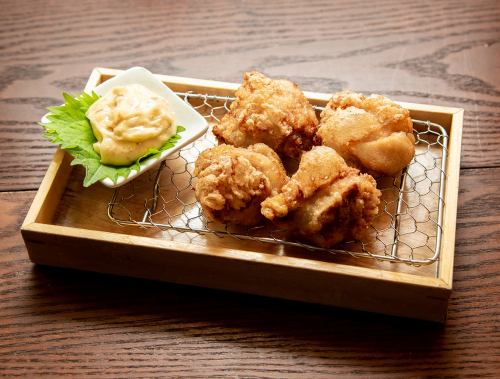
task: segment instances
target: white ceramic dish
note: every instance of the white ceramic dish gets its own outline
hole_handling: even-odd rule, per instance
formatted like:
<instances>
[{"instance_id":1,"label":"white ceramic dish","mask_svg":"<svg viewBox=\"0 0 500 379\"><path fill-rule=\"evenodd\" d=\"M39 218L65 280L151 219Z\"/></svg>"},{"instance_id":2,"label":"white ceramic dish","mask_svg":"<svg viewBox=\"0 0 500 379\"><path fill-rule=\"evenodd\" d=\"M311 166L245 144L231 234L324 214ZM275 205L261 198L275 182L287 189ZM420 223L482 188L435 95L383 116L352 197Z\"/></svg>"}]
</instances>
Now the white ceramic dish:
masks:
<instances>
[{"instance_id":1,"label":"white ceramic dish","mask_svg":"<svg viewBox=\"0 0 500 379\"><path fill-rule=\"evenodd\" d=\"M118 187L127 183L164 160L170 155L190 143L204 135L208 128L208 124L205 118L180 98L169 88L158 79L147 69L140 67L133 67L97 86L93 91L100 96L105 95L112 87L135 84L140 84L157 94L167 99L174 112L177 125L183 126L186 130L180 133L181 138L173 147L162 152L159 157L146 159L140 162L140 169L131 171L127 177L118 177L116 183L109 178L101 180L102 184L110 188ZM41 119L42 123L50 122L45 116Z\"/></svg>"}]
</instances>

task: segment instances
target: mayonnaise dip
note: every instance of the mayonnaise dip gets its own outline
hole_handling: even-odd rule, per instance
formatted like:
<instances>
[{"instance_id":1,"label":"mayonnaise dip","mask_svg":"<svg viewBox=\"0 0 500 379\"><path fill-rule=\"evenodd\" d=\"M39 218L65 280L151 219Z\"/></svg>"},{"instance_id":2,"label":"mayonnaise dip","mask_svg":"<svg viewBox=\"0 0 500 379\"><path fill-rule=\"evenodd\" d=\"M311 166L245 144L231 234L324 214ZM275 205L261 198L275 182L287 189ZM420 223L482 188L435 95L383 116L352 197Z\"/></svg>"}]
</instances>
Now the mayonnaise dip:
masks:
<instances>
[{"instance_id":1,"label":"mayonnaise dip","mask_svg":"<svg viewBox=\"0 0 500 379\"><path fill-rule=\"evenodd\" d=\"M97 140L92 147L101 156L101 163L110 165L123 166L129 165L145 154L152 148L159 148L164 145L166 141L176 133L176 127L173 113L167 100L139 84L113 87L108 93L99 99L88 109L86 116L90 121L93 132Z\"/></svg>"}]
</instances>

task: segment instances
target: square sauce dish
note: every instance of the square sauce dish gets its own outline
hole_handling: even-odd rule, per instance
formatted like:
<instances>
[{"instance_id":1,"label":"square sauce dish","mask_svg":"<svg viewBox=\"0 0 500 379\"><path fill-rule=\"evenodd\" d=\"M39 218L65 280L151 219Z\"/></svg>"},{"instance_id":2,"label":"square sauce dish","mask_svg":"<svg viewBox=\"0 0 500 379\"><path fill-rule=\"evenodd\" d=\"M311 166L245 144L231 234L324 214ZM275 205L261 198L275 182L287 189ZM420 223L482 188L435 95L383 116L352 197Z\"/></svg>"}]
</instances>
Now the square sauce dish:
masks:
<instances>
[{"instance_id":1,"label":"square sauce dish","mask_svg":"<svg viewBox=\"0 0 500 379\"><path fill-rule=\"evenodd\" d=\"M204 135L208 129L208 121L187 103L180 98L169 88L150 72L146 69L141 67L133 67L102 83L91 90L85 92L94 92L101 97L105 95L113 88L117 86L126 86L135 84L139 84L145 87L149 90L167 100L175 116L176 125L180 125L186 129L179 134L180 138L173 146L161 152L159 156L146 157L139 162L140 168L137 170L131 170L127 177L119 176L115 182L110 177L99 180L105 187L114 188L124 185L143 173L155 166L177 151ZM42 118L41 123L48 123L47 114Z\"/></svg>"}]
</instances>

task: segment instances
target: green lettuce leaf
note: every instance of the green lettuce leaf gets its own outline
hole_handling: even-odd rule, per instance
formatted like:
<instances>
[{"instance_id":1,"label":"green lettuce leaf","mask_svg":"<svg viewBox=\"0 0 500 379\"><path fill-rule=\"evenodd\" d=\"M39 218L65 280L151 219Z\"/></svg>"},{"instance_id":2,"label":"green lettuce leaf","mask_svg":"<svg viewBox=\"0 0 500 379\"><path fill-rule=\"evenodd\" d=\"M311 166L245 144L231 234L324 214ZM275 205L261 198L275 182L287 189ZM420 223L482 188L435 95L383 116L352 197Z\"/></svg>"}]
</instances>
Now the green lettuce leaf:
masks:
<instances>
[{"instance_id":1,"label":"green lettuce leaf","mask_svg":"<svg viewBox=\"0 0 500 379\"><path fill-rule=\"evenodd\" d=\"M132 170L139 170L140 163L148 159L159 157L162 152L174 146L181 139L180 133L186 129L181 126L177 126L176 134L171 137L160 149L151 149L130 166L114 166L101 164L99 154L94 151L93 146L96 140L86 113L89 108L99 97L96 93L88 94L84 92L79 96L75 97L63 92L65 103L60 106L49 107L48 122L39 124L45 129L44 136L50 141L58 145L75 158L70 165L83 165L86 171L83 186L87 187L105 178L110 178L115 184L118 176L127 177Z\"/></svg>"}]
</instances>

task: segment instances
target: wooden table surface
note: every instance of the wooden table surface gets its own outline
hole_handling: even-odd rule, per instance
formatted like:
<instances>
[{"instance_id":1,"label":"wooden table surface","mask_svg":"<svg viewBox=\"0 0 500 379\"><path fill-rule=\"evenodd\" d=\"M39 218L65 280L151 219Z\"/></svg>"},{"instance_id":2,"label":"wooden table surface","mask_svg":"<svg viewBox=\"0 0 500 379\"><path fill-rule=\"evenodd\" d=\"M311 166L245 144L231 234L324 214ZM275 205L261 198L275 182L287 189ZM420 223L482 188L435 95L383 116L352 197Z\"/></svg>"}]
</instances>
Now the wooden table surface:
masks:
<instances>
[{"instance_id":1,"label":"wooden table surface","mask_svg":"<svg viewBox=\"0 0 500 379\"><path fill-rule=\"evenodd\" d=\"M173 376L178 377L293 377L500 377L500 306L500 3L496 1L362 1L356 0L291 2L283 1L189 1L0 1L0 226L0 376L38 377L63 375L109 377ZM331 92L344 88L385 94L397 100L465 108L454 280L447 324L441 325L325 307L182 286L36 266L29 262L19 229L55 149L42 138L38 122L46 106L60 103L62 91L80 92L93 66L126 68L141 64L156 73L228 81L240 81L243 72L254 68L276 77L288 77L299 83L304 90Z\"/></svg>"}]
</instances>

